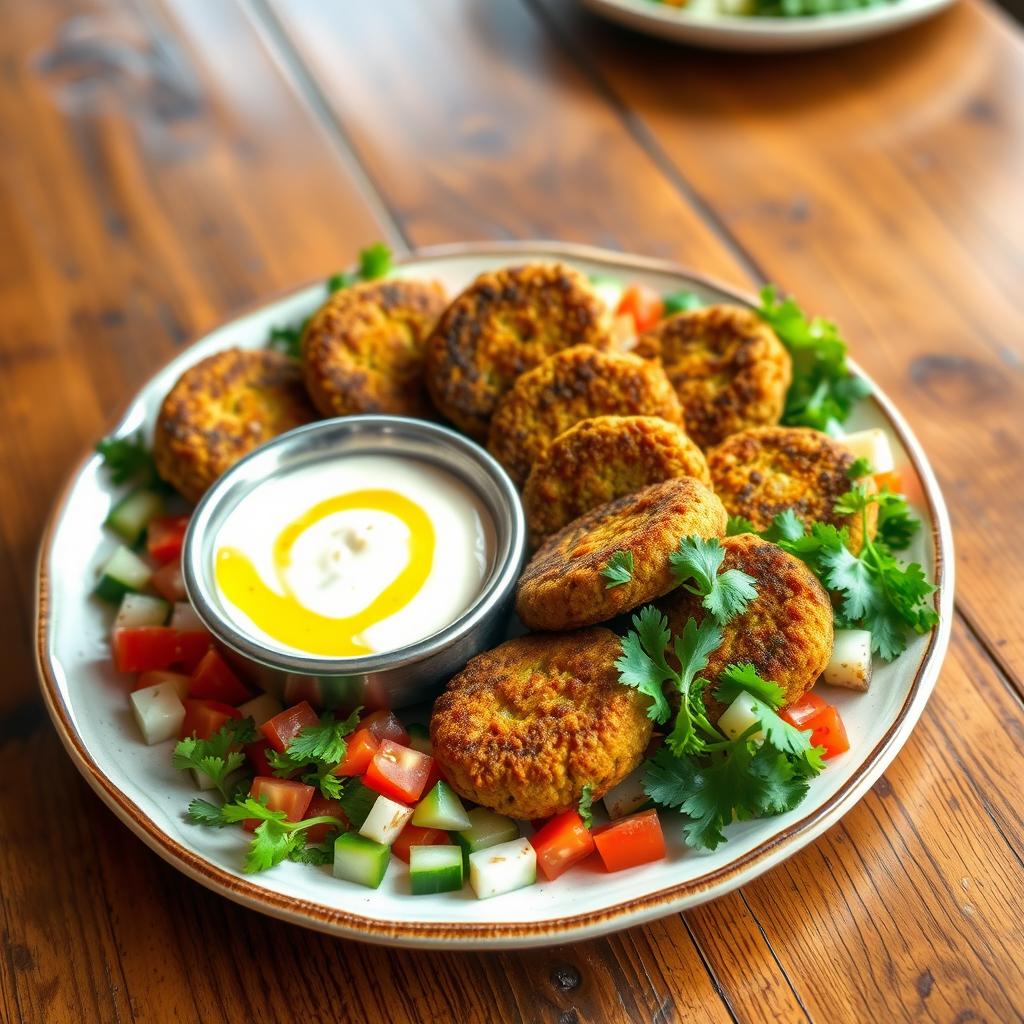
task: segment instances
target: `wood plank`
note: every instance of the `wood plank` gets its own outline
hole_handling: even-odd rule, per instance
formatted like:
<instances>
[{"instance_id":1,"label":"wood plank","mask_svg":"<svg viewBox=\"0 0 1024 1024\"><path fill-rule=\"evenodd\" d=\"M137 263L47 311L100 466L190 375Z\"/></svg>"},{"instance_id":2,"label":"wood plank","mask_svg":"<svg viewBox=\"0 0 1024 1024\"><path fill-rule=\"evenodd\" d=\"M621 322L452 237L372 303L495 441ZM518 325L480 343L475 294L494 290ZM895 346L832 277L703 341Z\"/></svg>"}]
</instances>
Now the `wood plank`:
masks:
<instances>
[{"instance_id":1,"label":"wood plank","mask_svg":"<svg viewBox=\"0 0 1024 1024\"><path fill-rule=\"evenodd\" d=\"M1024 449L1016 424L1024 399L1024 312L1014 295L1024 257L1024 208L1018 199L1024 174L1024 107L1010 99L1024 91L1024 40L986 3L968 0L923 26L852 49L786 58L784 75L770 59L681 52L675 47L616 29L584 14L575 0L535 0L582 65L630 112L639 135L717 213L728 232L768 277L843 325L855 354L906 414L933 459L958 533L958 605L1019 686L1024 688L1024 640L1015 603L1002 600L1005 577L1024 575L1024 552L1009 544L1000 561L1005 573L991 573L991 538L1013 534L1024 493L1020 472Z\"/></svg>"}]
</instances>

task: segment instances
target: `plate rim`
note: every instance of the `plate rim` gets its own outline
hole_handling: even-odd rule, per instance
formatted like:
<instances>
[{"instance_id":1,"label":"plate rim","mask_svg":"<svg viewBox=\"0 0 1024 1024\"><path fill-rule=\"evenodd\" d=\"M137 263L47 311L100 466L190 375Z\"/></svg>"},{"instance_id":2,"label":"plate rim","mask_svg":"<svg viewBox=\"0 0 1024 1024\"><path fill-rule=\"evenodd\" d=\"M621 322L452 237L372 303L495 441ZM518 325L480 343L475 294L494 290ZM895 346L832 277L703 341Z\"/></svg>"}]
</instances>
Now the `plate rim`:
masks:
<instances>
[{"instance_id":1,"label":"plate rim","mask_svg":"<svg viewBox=\"0 0 1024 1024\"><path fill-rule=\"evenodd\" d=\"M69 495L95 453L91 451L73 468L52 507L39 544L36 571L35 647L37 672L44 703L64 748L89 785L123 823L161 857L195 881L233 901L291 923L365 942L405 947L519 948L594 937L680 911L724 894L758 877L814 840L849 811L890 764L909 736L932 692L949 643L953 613L954 562L952 534L948 511L927 457L899 410L852 358L850 367L874 386L873 399L903 445L921 481L924 502L930 515L940 618L919 661L905 701L884 735L845 783L819 807L757 845L745 855L705 875L597 910L527 922L478 921L400 922L358 914L266 888L213 863L167 834L100 769L74 726L50 660L50 556L54 533L66 514ZM716 289L747 305L755 301L749 292L671 260L635 255L583 244L540 240L468 242L421 247L395 257L396 267L443 258L525 256L576 259L626 269L667 273ZM111 433L122 430L140 394L172 363L187 356L193 346L220 328L310 287L304 284L256 301L191 340L178 354L165 362L137 389Z\"/></svg>"}]
</instances>

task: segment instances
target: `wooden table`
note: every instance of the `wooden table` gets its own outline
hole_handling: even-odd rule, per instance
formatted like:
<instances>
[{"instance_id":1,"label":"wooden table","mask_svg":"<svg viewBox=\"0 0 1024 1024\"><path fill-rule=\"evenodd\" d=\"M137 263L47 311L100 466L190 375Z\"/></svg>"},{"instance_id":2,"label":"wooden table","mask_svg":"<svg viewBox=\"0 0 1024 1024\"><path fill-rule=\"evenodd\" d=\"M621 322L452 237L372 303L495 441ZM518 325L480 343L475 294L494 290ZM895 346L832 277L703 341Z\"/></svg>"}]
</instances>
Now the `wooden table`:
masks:
<instances>
[{"instance_id":1,"label":"wooden table","mask_svg":"<svg viewBox=\"0 0 1024 1024\"><path fill-rule=\"evenodd\" d=\"M994 1021L1020 1020L1024 999L1024 610L1024 545L1020 543L1024 410L1024 47L1019 29L986 3L967 0L925 26L856 49L776 59L696 53L626 34L583 15L572 0L397 0L369 3L304 0L0 0L0 555L5 573L0 629L7 666L0 698L0 1019L7 1021L610 1021ZM843 325L858 358L900 404L930 453L952 508L959 556L954 640L935 694L910 742L871 793L823 838L757 882L710 905L605 939L543 951L484 955L395 952L337 941L247 912L186 880L142 845L102 807L65 757L39 703L31 643L35 553L42 522L63 478L151 372L184 344L245 304L333 271L378 237L398 249L451 240L553 236L671 257L746 287L771 279Z\"/></svg>"}]
</instances>

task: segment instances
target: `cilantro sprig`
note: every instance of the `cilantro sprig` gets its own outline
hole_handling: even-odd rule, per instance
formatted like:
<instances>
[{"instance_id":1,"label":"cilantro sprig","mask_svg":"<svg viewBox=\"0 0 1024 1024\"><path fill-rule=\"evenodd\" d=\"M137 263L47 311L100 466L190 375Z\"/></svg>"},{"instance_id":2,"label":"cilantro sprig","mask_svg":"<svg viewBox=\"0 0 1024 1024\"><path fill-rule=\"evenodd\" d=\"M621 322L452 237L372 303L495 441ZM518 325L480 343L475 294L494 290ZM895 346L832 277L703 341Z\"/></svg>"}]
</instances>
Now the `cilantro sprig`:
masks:
<instances>
[{"instance_id":1,"label":"cilantro sprig","mask_svg":"<svg viewBox=\"0 0 1024 1024\"><path fill-rule=\"evenodd\" d=\"M870 393L870 386L862 379L851 374L846 362L847 346L834 322L818 317L809 320L793 298L779 299L775 285L766 285L760 292L761 303L756 313L771 326L791 356L793 371L782 420L783 424L809 426L821 430L828 430L845 421L856 401Z\"/></svg>"},{"instance_id":2,"label":"cilantro sprig","mask_svg":"<svg viewBox=\"0 0 1024 1024\"><path fill-rule=\"evenodd\" d=\"M343 779L332 773L346 757L347 747L346 738L359 724L360 707L347 718L338 722L328 711L322 714L319 723L304 727L290 742L283 753L268 750L267 758L273 772L277 777L288 778L305 771L300 778L304 783L318 787L323 796L329 799L340 799Z\"/></svg>"},{"instance_id":3,"label":"cilantro sprig","mask_svg":"<svg viewBox=\"0 0 1024 1024\"><path fill-rule=\"evenodd\" d=\"M632 551L618 550L613 553L604 567L600 571L600 575L606 579L605 588L610 589L631 582L634 569L634 557Z\"/></svg>"},{"instance_id":4,"label":"cilantro sprig","mask_svg":"<svg viewBox=\"0 0 1024 1024\"><path fill-rule=\"evenodd\" d=\"M172 767L183 771L192 769L209 777L225 801L231 800L237 787L230 779L244 764L245 758L239 747L256 739L255 725L252 718L230 719L207 739L199 739L194 735L181 740L176 745L171 755Z\"/></svg>"},{"instance_id":5,"label":"cilantro sprig","mask_svg":"<svg viewBox=\"0 0 1024 1024\"><path fill-rule=\"evenodd\" d=\"M158 475L152 453L139 430L135 435L121 438L112 436L99 440L94 448L102 458L104 467L109 474L112 483L119 486L128 483L132 483L140 487L161 487L165 486Z\"/></svg>"},{"instance_id":6,"label":"cilantro sprig","mask_svg":"<svg viewBox=\"0 0 1024 1024\"><path fill-rule=\"evenodd\" d=\"M329 295L363 281L374 280L386 276L392 269L393 259L391 249L384 242L377 242L360 251L358 271L352 272L338 272L331 275L325 283ZM311 317L307 317L297 325L272 326L268 339L268 346L296 359L300 358L302 337Z\"/></svg>"},{"instance_id":7,"label":"cilantro sprig","mask_svg":"<svg viewBox=\"0 0 1024 1024\"><path fill-rule=\"evenodd\" d=\"M246 873L260 872L275 866L286 859L297 860L306 863L328 863L330 858L330 842L322 849L306 846L306 831L313 826L326 824L341 832L347 825L342 819L331 815L320 815L295 822L288 821L284 811L271 810L266 803L251 796L241 796L220 807L201 799L192 800L188 810L190 819L195 823L211 827L220 827L254 819L259 822L254 831L243 868Z\"/></svg>"},{"instance_id":8,"label":"cilantro sprig","mask_svg":"<svg viewBox=\"0 0 1024 1024\"><path fill-rule=\"evenodd\" d=\"M677 582L691 593L701 597L703 607L721 624L744 612L757 593L754 578L741 570L735 569L719 572L726 552L717 539L706 540L697 536L688 536L680 539L677 549L668 557Z\"/></svg>"}]
</instances>

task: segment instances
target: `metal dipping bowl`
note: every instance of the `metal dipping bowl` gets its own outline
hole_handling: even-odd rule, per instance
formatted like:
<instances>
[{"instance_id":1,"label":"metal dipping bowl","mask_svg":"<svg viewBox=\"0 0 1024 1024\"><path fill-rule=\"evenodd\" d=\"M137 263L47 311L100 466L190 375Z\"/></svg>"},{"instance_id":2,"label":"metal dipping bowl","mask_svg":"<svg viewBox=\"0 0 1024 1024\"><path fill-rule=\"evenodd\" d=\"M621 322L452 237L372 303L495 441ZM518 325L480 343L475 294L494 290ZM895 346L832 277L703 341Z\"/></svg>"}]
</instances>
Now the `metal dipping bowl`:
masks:
<instances>
[{"instance_id":1,"label":"metal dipping bowl","mask_svg":"<svg viewBox=\"0 0 1024 1024\"><path fill-rule=\"evenodd\" d=\"M430 422L387 415L364 415L316 422L291 431L263 445L236 464L210 488L193 514L184 543L182 576L193 607L225 653L246 676L287 702L306 699L316 706L331 708L397 708L429 700L472 657L500 641L525 552L525 522L518 494L503 468L476 443L449 429ZM261 482L314 463L339 460L358 453L403 456L429 463L454 475L477 494L492 521L494 544L490 569L474 602L455 621L432 635L394 651L356 657L327 657L294 653L273 647L246 632L233 620L214 583L215 541L228 514Z\"/></svg>"}]
</instances>

